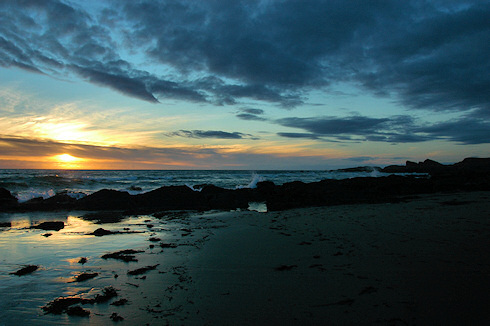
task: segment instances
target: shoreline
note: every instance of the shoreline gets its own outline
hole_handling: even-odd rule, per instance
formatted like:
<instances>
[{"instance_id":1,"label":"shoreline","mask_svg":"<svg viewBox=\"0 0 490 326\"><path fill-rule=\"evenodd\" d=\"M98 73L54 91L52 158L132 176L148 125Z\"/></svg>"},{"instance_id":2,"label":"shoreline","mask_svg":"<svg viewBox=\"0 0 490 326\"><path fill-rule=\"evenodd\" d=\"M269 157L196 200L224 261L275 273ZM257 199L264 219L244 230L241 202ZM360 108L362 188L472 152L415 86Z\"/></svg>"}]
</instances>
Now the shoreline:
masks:
<instances>
[{"instance_id":1,"label":"shoreline","mask_svg":"<svg viewBox=\"0 0 490 326\"><path fill-rule=\"evenodd\" d=\"M430 160L418 163L407 161L405 166L388 166L378 171L396 174L376 177L369 176L340 179L325 179L314 182L291 181L277 185L270 181L261 181L256 175L248 186L229 189L210 184L178 185L165 186L140 193L109 189L102 189L85 196L79 193L59 192L47 198L37 197L21 203L8 189L0 187L0 212L23 212L67 210L108 211L120 210L132 214L148 214L171 210L194 210L205 211L217 209L222 210L247 209L250 203L265 203L269 211L279 211L289 209L348 204L394 202L399 201L401 197L425 194L473 191L490 191L490 158L467 158L460 162L449 166ZM365 171L366 167L338 170L341 171ZM50 182L57 182L56 177L49 176ZM425 177L419 174L426 173ZM395 175L400 173L408 175Z\"/></svg>"},{"instance_id":2,"label":"shoreline","mask_svg":"<svg viewBox=\"0 0 490 326\"><path fill-rule=\"evenodd\" d=\"M52 324L110 323L110 316L115 312L129 323L170 324L241 324L248 325L321 323L346 324L412 325L421 324L488 324L490 315L487 311L490 265L490 192L465 192L461 193L422 195L404 202L301 208L263 213L248 211L214 212L168 212L158 218L148 215L128 217L116 222L99 224L76 217L67 218L65 228L46 238L41 235L48 231L36 229L0 229L0 245L4 251L8 242L16 241L17 255L11 254L4 257L4 266L0 272L0 287L3 293L13 293L0 301L2 318L6 326L15 320ZM108 285L117 289L118 296L107 303L80 305L91 313L89 317L44 314L41 308L58 297L77 295L90 299ZM138 262L101 259L101 255L127 249L144 251L134 255ZM26 276L8 275L19 267L30 263L40 265L40 269ZM100 227L113 231L128 229L143 233L113 234L97 237L88 233ZM19 256L22 247L31 248L31 240L41 255ZM73 277L82 273L98 273L97 277L71 284ZM137 275L127 273L144 267L155 267ZM124 306L109 305L119 299L129 299ZM79 257L88 257L87 264L78 264ZM23 297L14 296L23 291Z\"/></svg>"}]
</instances>

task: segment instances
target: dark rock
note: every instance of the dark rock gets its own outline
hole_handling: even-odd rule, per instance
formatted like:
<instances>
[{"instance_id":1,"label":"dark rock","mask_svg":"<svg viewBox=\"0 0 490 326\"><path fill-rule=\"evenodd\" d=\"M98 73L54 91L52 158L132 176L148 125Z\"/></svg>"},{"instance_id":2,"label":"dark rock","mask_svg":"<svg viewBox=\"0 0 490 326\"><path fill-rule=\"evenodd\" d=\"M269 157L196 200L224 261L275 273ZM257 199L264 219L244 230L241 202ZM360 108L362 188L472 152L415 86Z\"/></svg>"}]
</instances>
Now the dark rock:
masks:
<instances>
[{"instance_id":1,"label":"dark rock","mask_svg":"<svg viewBox=\"0 0 490 326\"><path fill-rule=\"evenodd\" d=\"M94 231L94 232L88 234L91 235L98 236L98 237L102 236L109 235L116 233L117 232L115 232L101 228L99 228Z\"/></svg>"},{"instance_id":2,"label":"dark rock","mask_svg":"<svg viewBox=\"0 0 490 326\"><path fill-rule=\"evenodd\" d=\"M0 187L0 208L3 209L7 209L13 207L15 207L18 203L18 202L17 198L12 195L7 189L3 188Z\"/></svg>"},{"instance_id":3,"label":"dark rock","mask_svg":"<svg viewBox=\"0 0 490 326\"><path fill-rule=\"evenodd\" d=\"M102 294L97 294L94 299L95 303L99 303L108 301L112 298L117 296L117 290L111 286L110 286L108 287L107 287L102 290Z\"/></svg>"},{"instance_id":4,"label":"dark rock","mask_svg":"<svg viewBox=\"0 0 490 326\"><path fill-rule=\"evenodd\" d=\"M121 306L126 304L127 302L128 304L128 300L124 298L123 297L122 299L115 301L112 303L110 304L116 306Z\"/></svg>"},{"instance_id":5,"label":"dark rock","mask_svg":"<svg viewBox=\"0 0 490 326\"><path fill-rule=\"evenodd\" d=\"M273 268L277 271L289 271L293 269L294 268L299 267L296 265L283 265L279 266L275 268Z\"/></svg>"},{"instance_id":6,"label":"dark rock","mask_svg":"<svg viewBox=\"0 0 490 326\"><path fill-rule=\"evenodd\" d=\"M114 223L118 223L120 222L128 216L126 215L125 215L123 211L99 211L97 212L84 214L84 215L80 217L84 220L89 221L95 222L97 224Z\"/></svg>"},{"instance_id":7,"label":"dark rock","mask_svg":"<svg viewBox=\"0 0 490 326\"><path fill-rule=\"evenodd\" d=\"M78 263L83 265L84 264L89 260L85 257L81 257L78 262Z\"/></svg>"},{"instance_id":8,"label":"dark rock","mask_svg":"<svg viewBox=\"0 0 490 326\"><path fill-rule=\"evenodd\" d=\"M165 248L177 248L177 245L172 243L160 243L160 247Z\"/></svg>"},{"instance_id":9,"label":"dark rock","mask_svg":"<svg viewBox=\"0 0 490 326\"><path fill-rule=\"evenodd\" d=\"M80 274L75 277L74 282L82 282L86 280L91 279L99 275L97 274L99 273L94 272L96 273L84 273Z\"/></svg>"},{"instance_id":10,"label":"dark rock","mask_svg":"<svg viewBox=\"0 0 490 326\"><path fill-rule=\"evenodd\" d=\"M11 274L19 276L21 276L29 274L35 271L40 267L36 265L27 265L20 269L15 272L9 273Z\"/></svg>"},{"instance_id":11,"label":"dark rock","mask_svg":"<svg viewBox=\"0 0 490 326\"><path fill-rule=\"evenodd\" d=\"M44 233L46 234L42 234L42 236L47 237L45 238L52 236L52 233Z\"/></svg>"},{"instance_id":12,"label":"dark rock","mask_svg":"<svg viewBox=\"0 0 490 326\"><path fill-rule=\"evenodd\" d=\"M36 226L35 226L30 227L34 229L49 230L58 231L64 228L64 222L60 221L51 221L49 222L43 222Z\"/></svg>"},{"instance_id":13,"label":"dark rock","mask_svg":"<svg viewBox=\"0 0 490 326\"><path fill-rule=\"evenodd\" d=\"M0 210L10 210L31 211L41 209L45 210L57 208L114 211L119 211L114 213L87 215L86 219L95 219L100 223L117 221L128 214L150 214L158 212L153 216L166 219L181 218L173 215L168 211L183 210L199 210L248 208L249 202L265 202L269 211L274 211L300 207L337 205L342 204L396 202L402 196L409 196L439 192L472 191L490 191L490 158L467 158L461 162L450 165L444 165L429 159L419 163L407 161L404 166L398 165L387 166L379 171L387 173L405 173L409 176L370 177L335 180L326 180L311 183L293 182L277 185L269 181L259 182L255 189L226 189L211 185L203 185L195 186L201 191L194 191L186 186L176 186L162 187L146 193L133 195L123 192L105 189L75 201L62 194L58 197L45 200L41 199L19 204L7 189L0 190ZM369 171L370 167L343 169L348 172L359 171ZM6 207L2 203L6 201L15 206ZM102 231L100 235L115 234ZM427 176L411 175L414 173L421 173Z\"/></svg>"},{"instance_id":14,"label":"dark rock","mask_svg":"<svg viewBox=\"0 0 490 326\"><path fill-rule=\"evenodd\" d=\"M70 197L68 194L64 193L60 193L62 194L57 194L44 200L44 204L47 205L52 205L59 208L63 208L68 206L68 207L76 203L77 199Z\"/></svg>"},{"instance_id":15,"label":"dark rock","mask_svg":"<svg viewBox=\"0 0 490 326\"><path fill-rule=\"evenodd\" d=\"M121 321L125 320L124 319L123 317L114 312L114 313L111 314L110 319L111 319L116 322Z\"/></svg>"},{"instance_id":16,"label":"dark rock","mask_svg":"<svg viewBox=\"0 0 490 326\"><path fill-rule=\"evenodd\" d=\"M67 310L71 305L79 304L88 299L83 299L79 297L60 297L50 302L46 305L41 308L48 314L49 313L56 314L60 314Z\"/></svg>"},{"instance_id":17,"label":"dark rock","mask_svg":"<svg viewBox=\"0 0 490 326\"><path fill-rule=\"evenodd\" d=\"M67 312L70 306L77 304L92 304L105 302L116 296L117 296L117 290L110 286L102 289L102 294L97 294L94 298L88 299L77 296L65 297L60 297L50 302L46 305L42 307L46 314L50 313L55 314L60 314L64 312Z\"/></svg>"},{"instance_id":18,"label":"dark rock","mask_svg":"<svg viewBox=\"0 0 490 326\"><path fill-rule=\"evenodd\" d=\"M85 197L78 200L76 205L79 209L94 210L102 210L125 209L129 209L133 206L132 203L132 196L127 192L118 191L114 190L103 189Z\"/></svg>"},{"instance_id":19,"label":"dark rock","mask_svg":"<svg viewBox=\"0 0 490 326\"><path fill-rule=\"evenodd\" d=\"M368 172L379 171L380 169L379 167L365 166L362 166L358 167L348 168L335 170L335 171L342 172Z\"/></svg>"},{"instance_id":20,"label":"dark rock","mask_svg":"<svg viewBox=\"0 0 490 326\"><path fill-rule=\"evenodd\" d=\"M0 222L0 227L4 227L4 228L13 226L11 224L11 222Z\"/></svg>"},{"instance_id":21,"label":"dark rock","mask_svg":"<svg viewBox=\"0 0 490 326\"><path fill-rule=\"evenodd\" d=\"M100 257L104 259L110 259L108 258L120 260L127 262L131 261L135 262L139 261L135 258L134 254L144 252L130 249L126 249L128 250L124 250L108 254L104 254L104 255Z\"/></svg>"},{"instance_id":22,"label":"dark rock","mask_svg":"<svg viewBox=\"0 0 490 326\"><path fill-rule=\"evenodd\" d=\"M136 269L137 270L128 271L127 274L130 275L140 275L146 273L147 271L156 269L156 267L160 264L155 264L157 265L148 266Z\"/></svg>"},{"instance_id":23,"label":"dark rock","mask_svg":"<svg viewBox=\"0 0 490 326\"><path fill-rule=\"evenodd\" d=\"M90 311L82 308L81 306L77 306L71 307L71 306L66 309L66 313L71 316L76 316L85 317L90 315Z\"/></svg>"},{"instance_id":24,"label":"dark rock","mask_svg":"<svg viewBox=\"0 0 490 326\"><path fill-rule=\"evenodd\" d=\"M92 235L100 237L101 236L119 234L126 234L141 233L145 233L142 231L127 231L123 232L119 231L112 231L101 228L99 228L94 231L90 233L87 233L87 235Z\"/></svg>"}]
</instances>

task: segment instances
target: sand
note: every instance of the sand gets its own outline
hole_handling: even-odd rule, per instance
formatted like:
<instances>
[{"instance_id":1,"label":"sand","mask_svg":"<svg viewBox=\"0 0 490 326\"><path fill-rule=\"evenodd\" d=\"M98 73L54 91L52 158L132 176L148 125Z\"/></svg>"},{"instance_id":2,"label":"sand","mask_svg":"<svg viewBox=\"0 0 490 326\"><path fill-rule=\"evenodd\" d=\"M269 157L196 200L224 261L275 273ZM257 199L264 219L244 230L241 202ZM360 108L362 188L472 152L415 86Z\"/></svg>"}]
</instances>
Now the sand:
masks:
<instances>
[{"instance_id":1,"label":"sand","mask_svg":"<svg viewBox=\"0 0 490 326\"><path fill-rule=\"evenodd\" d=\"M0 248L4 254L0 271L0 326L23 322L54 324L108 324L113 313L124 318L125 324L174 325L319 325L382 325L461 324L490 325L490 192L474 192L413 197L399 203L333 206L263 213L248 211L163 214L158 218L151 216L135 216L116 223L100 225L85 221L74 213L65 218L65 228L48 237L43 237L46 231L13 227L0 230ZM56 298L71 295L92 298L108 285L118 290L118 296L107 303L81 305L91 313L89 317L45 314L41 308ZM100 258L104 254L125 249L142 250L134 255L138 262L128 262ZM27 264L39 265L40 269L25 277L7 274ZM88 234L101 226L112 231L135 231L143 233L115 234L98 237ZM81 272L98 274L82 282L72 282ZM127 303L118 307L108 303L127 298ZM127 272L149 267L140 274L132 275ZM84 265L78 263L81 256L89 259ZM49 219L62 220L63 213ZM17 215L10 220L21 220ZM35 221L42 222L46 216Z\"/></svg>"}]
</instances>

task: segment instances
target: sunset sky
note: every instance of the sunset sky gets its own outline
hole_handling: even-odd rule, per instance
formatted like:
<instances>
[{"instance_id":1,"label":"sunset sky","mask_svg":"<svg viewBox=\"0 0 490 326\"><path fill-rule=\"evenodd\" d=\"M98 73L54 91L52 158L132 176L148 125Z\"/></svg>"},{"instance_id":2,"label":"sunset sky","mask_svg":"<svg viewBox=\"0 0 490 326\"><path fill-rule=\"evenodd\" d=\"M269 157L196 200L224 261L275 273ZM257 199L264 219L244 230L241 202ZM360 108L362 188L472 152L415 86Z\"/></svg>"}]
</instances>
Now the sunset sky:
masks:
<instances>
[{"instance_id":1,"label":"sunset sky","mask_svg":"<svg viewBox=\"0 0 490 326\"><path fill-rule=\"evenodd\" d=\"M119 1L1 0L0 5L0 168L165 169L327 169L364 165L404 164L405 160L419 161L429 158L445 163L456 162L466 157L489 157L490 151L490 1L375 1L252 1Z\"/></svg>"}]
</instances>

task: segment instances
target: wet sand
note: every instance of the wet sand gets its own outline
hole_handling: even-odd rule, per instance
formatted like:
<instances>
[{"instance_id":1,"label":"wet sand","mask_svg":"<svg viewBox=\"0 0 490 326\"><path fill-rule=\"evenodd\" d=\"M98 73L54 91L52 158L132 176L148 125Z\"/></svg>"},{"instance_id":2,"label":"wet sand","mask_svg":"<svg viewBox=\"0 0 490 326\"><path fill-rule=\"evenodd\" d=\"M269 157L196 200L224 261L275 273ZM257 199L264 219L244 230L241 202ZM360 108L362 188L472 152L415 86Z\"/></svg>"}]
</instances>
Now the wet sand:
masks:
<instances>
[{"instance_id":1,"label":"wet sand","mask_svg":"<svg viewBox=\"0 0 490 326\"><path fill-rule=\"evenodd\" d=\"M2 221L12 221L12 226L0 228L0 293L0 326L22 323L50 324L108 324L114 313L123 318L126 324L172 325L179 324L202 325L293 325L316 324L351 325L382 325L461 324L486 325L490 323L488 308L490 301L490 194L485 192L417 196L399 203L332 206L263 213L247 211L237 212L174 213L155 216L133 216L114 223L97 224L80 218L81 213L15 214L1 216ZM114 287L119 295L106 302L74 305L90 311L89 317L48 314L41 308L59 297L74 296L91 299L108 286ZM141 251L133 254L137 261L102 259L103 255L126 249ZM57 232L25 228L46 221L65 221L65 227ZM19 276L11 274L25 265L38 265L39 269L27 275ZM141 232L108 234L100 237L89 235L99 228L119 232ZM73 282L82 272L91 277L81 282ZM124 305L110 305L120 299L128 299ZM81 257L88 258L84 264L79 263Z\"/></svg>"}]
</instances>

